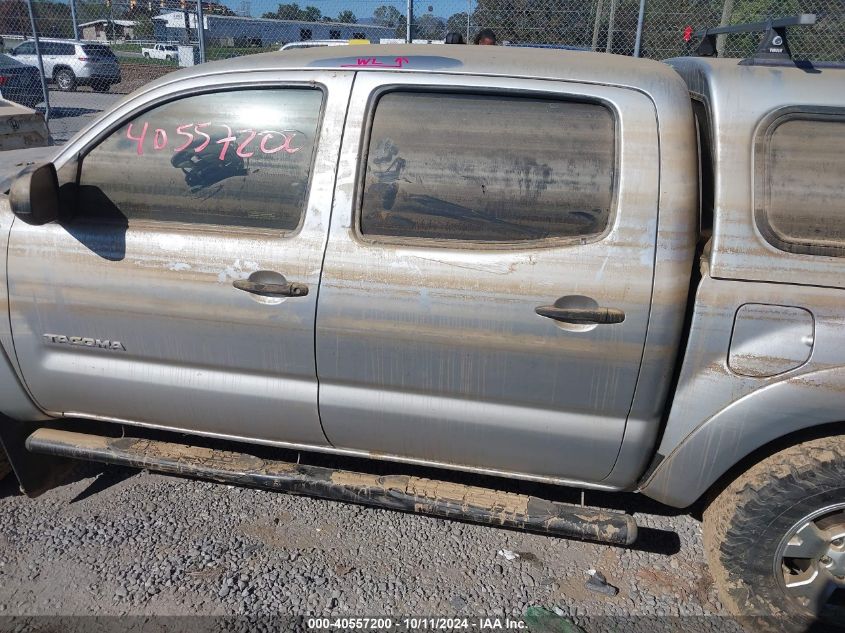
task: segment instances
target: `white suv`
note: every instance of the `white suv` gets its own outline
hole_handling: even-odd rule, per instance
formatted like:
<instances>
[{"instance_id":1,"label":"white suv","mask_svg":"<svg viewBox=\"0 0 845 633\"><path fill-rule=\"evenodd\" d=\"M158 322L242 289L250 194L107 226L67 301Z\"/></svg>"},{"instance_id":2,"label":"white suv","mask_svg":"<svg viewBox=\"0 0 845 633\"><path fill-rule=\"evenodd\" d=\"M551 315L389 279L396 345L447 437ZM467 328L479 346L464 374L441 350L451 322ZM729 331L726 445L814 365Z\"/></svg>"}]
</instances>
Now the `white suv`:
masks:
<instances>
[{"instance_id":1,"label":"white suv","mask_svg":"<svg viewBox=\"0 0 845 633\"><path fill-rule=\"evenodd\" d=\"M104 44L70 40L50 39L40 39L39 43L43 60L45 78L55 82L61 91L74 91L78 85L89 85L98 92L107 92L112 85L121 81L120 67L117 59L110 47ZM34 41L25 41L8 53L24 64L37 67L38 63Z\"/></svg>"}]
</instances>

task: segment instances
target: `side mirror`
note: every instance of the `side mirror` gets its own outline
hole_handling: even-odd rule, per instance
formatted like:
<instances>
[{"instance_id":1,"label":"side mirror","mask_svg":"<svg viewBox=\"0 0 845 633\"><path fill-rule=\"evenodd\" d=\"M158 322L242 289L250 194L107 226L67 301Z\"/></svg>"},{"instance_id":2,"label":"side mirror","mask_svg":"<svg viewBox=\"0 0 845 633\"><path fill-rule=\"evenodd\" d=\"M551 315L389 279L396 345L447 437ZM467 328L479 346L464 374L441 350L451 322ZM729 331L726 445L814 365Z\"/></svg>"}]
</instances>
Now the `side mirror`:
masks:
<instances>
[{"instance_id":1,"label":"side mirror","mask_svg":"<svg viewBox=\"0 0 845 633\"><path fill-rule=\"evenodd\" d=\"M9 201L12 212L19 218L28 224L41 225L55 221L59 216L60 205L58 181L55 167L51 162L27 167L21 171L12 183L9 195Z\"/></svg>"}]
</instances>

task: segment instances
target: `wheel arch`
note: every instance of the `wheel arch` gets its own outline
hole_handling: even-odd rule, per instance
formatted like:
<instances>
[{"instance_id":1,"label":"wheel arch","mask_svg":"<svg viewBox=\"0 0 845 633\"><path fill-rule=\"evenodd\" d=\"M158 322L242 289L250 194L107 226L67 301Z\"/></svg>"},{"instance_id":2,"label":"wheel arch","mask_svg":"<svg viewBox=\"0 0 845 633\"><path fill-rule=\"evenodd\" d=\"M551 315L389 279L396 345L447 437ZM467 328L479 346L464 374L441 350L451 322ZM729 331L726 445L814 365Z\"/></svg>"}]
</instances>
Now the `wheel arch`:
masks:
<instances>
[{"instance_id":1,"label":"wheel arch","mask_svg":"<svg viewBox=\"0 0 845 633\"><path fill-rule=\"evenodd\" d=\"M732 403L700 425L666 455L657 455L639 490L646 496L675 507L688 507L713 492L721 490L738 475L763 459L787 447L818 437L845 434L845 368L835 368L796 376L761 388Z\"/></svg>"},{"instance_id":2,"label":"wheel arch","mask_svg":"<svg viewBox=\"0 0 845 633\"><path fill-rule=\"evenodd\" d=\"M76 75L73 70L69 65L65 64L58 64L54 66L52 73L54 79L58 73L62 70L67 70L70 72L76 77Z\"/></svg>"}]
</instances>

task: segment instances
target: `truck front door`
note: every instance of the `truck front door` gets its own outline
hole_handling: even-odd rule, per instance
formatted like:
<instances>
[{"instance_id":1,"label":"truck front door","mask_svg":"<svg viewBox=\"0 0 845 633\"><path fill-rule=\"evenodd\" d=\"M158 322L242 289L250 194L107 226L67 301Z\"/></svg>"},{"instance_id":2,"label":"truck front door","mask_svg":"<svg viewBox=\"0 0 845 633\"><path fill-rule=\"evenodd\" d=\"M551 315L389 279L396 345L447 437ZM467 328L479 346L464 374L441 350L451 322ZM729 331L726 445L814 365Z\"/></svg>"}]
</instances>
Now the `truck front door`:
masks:
<instances>
[{"instance_id":1,"label":"truck front door","mask_svg":"<svg viewBox=\"0 0 845 633\"><path fill-rule=\"evenodd\" d=\"M317 290L326 237L342 126L353 73L256 73L216 78L212 88L204 77L180 83L178 95L163 89L153 98L128 102L67 152L80 152L78 200L71 217L40 227L16 221L11 232L8 265L12 329L16 354L28 388L39 405L51 414L100 418L264 440L326 444L317 416L317 389L313 341ZM60 172L75 174L76 165L71 161Z\"/></svg>"},{"instance_id":2,"label":"truck front door","mask_svg":"<svg viewBox=\"0 0 845 633\"><path fill-rule=\"evenodd\" d=\"M621 88L516 79L393 75L376 71L358 73L348 114L317 316L317 362L322 426L333 445L412 459L561 479L599 481L609 473L618 454L639 371L651 302L658 194L658 138L654 106L644 94Z\"/></svg>"}]
</instances>

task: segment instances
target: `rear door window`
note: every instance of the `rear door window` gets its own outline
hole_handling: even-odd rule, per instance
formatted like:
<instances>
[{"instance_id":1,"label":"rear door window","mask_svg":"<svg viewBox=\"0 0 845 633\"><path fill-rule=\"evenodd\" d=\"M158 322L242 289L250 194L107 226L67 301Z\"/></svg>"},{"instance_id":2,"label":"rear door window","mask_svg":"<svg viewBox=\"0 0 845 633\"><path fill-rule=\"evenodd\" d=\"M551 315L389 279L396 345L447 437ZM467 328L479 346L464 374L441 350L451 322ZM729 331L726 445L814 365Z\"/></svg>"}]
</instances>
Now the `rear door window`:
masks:
<instances>
[{"instance_id":1,"label":"rear door window","mask_svg":"<svg viewBox=\"0 0 845 633\"><path fill-rule=\"evenodd\" d=\"M381 97L376 106L369 139L359 227L364 236L410 238L453 241L484 241L509 242L555 238L594 238L604 233L610 221L615 175L615 125L613 113L601 104L554 99L482 94L391 92Z\"/></svg>"},{"instance_id":2,"label":"rear door window","mask_svg":"<svg viewBox=\"0 0 845 633\"><path fill-rule=\"evenodd\" d=\"M30 55L35 54L34 46L34 42L25 42L20 45L14 49L16 55Z\"/></svg>"},{"instance_id":3,"label":"rear door window","mask_svg":"<svg viewBox=\"0 0 845 633\"><path fill-rule=\"evenodd\" d=\"M845 196L842 191L845 180L845 163L842 159L842 152L845 147L845 112L818 111L790 113L775 120L758 139L756 148L757 168L755 187L755 215L758 226L768 241L782 250L798 253L845 256Z\"/></svg>"},{"instance_id":4,"label":"rear door window","mask_svg":"<svg viewBox=\"0 0 845 633\"><path fill-rule=\"evenodd\" d=\"M83 158L77 219L129 221L145 220L274 229L290 232L297 228L304 213L323 100L322 90L306 88L231 91L191 96L161 105L124 124Z\"/></svg>"}]
</instances>

